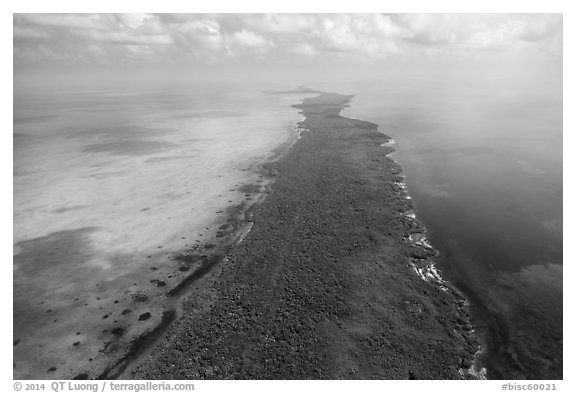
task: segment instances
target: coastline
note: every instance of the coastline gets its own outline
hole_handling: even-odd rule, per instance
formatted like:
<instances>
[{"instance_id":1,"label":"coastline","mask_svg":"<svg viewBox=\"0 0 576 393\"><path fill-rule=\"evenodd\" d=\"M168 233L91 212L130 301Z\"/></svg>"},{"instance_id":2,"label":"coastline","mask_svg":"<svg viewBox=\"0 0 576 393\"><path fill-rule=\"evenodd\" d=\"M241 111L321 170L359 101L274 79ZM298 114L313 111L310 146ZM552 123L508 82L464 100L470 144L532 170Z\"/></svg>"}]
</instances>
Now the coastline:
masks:
<instances>
[{"instance_id":1,"label":"coastline","mask_svg":"<svg viewBox=\"0 0 576 393\"><path fill-rule=\"evenodd\" d=\"M395 150L385 143L392 139L378 132L376 124L340 116L341 112L353 96L318 92L318 96L306 98L296 106L305 117L299 126L305 130L287 153L263 166L263 175L269 179L265 186L246 190L260 193L259 203L231 208L219 232L220 237L230 240L217 243L202 260L207 267L177 292L183 296L179 318L158 335L163 336L143 355L126 358L122 368L100 377L148 379L274 379L278 378L351 379L458 379L475 377L469 371L479 345L471 323L467 303L460 293L442 279L432 263L436 253L426 242L424 226L415 218L412 202L404 189L400 166L387 155ZM199 255L181 255L181 261L198 260Z\"/></svg>"},{"instance_id":2,"label":"coastline","mask_svg":"<svg viewBox=\"0 0 576 393\"><path fill-rule=\"evenodd\" d=\"M194 180L199 177L191 173L188 180L174 189L163 187L162 178L155 187L179 200L175 210L170 203L156 205L156 198L151 194L144 209L136 202L125 212L126 216L145 215L151 210L163 210L180 216L168 222L158 219L141 226L159 234L141 250L128 249L117 256L110 251L95 262L111 263L100 269L94 269L90 260L98 251L91 245L90 230L66 230L27 242L15 243L14 258L15 271L13 357L13 378L18 379L71 379L116 378L128 364L143 355L179 316L181 297L186 295L186 288L209 272L218 250L236 241L236 237L247 233L249 224L239 212L244 213L263 196L270 179L262 173L259 163L281 153L296 139L298 131L293 127L301 118L290 105L292 98L283 98L282 114L266 123L275 133L287 135L286 145L271 151L275 144L255 155L236 160L230 171L222 173L214 165L212 179L222 185L217 187L210 181L206 184ZM195 197L199 194L212 195L200 212ZM169 167L167 177L186 177L186 171ZM188 214L179 215L181 206L188 206ZM165 242L167 231L176 244ZM77 295L70 290L71 285L81 288ZM131 174L135 180L141 174L137 170ZM235 220L227 221L233 209ZM190 192L178 192L190 185ZM129 231L126 237L118 239L119 244L129 236ZM178 219L186 225L173 224ZM25 272L17 275L17 267Z\"/></svg>"},{"instance_id":3,"label":"coastline","mask_svg":"<svg viewBox=\"0 0 576 393\"><path fill-rule=\"evenodd\" d=\"M212 250L203 246L219 245L220 221L229 206L255 203L265 182L257 172L260 163L266 160L278 143L296 134L295 125L301 118L291 106L294 97L268 97L256 89L227 86L221 98L194 105L203 92L169 90L166 97L183 105L153 105L147 113L141 113L137 107L123 108L135 100L126 98L123 104L82 120L71 116L61 118L69 132L52 135L42 154L31 155L29 150L18 148L18 166L45 164L34 175L16 176L17 200L14 217L13 375L14 379L47 379L96 378L105 374L109 367L133 356L142 337L150 341L160 333L172 311L177 313L183 290L176 296L165 296L183 282L196 280L195 271L204 271L202 256L211 256ZM160 147L173 142L172 148L135 152L121 141L139 141L140 137L157 141ZM110 151L89 152L82 149L98 142L109 142ZM134 118L129 127L115 121L117 112ZM81 93L85 110L93 107L95 95ZM178 258L182 249L198 256L196 262ZM41 146L32 135L42 127L37 123L30 131L31 146ZM143 99L154 101L159 92L150 90ZM62 155L61 161L53 157L55 146ZM42 111L65 110L64 105ZM120 140L116 154L114 140ZM216 106L220 111L207 111Z\"/></svg>"}]
</instances>

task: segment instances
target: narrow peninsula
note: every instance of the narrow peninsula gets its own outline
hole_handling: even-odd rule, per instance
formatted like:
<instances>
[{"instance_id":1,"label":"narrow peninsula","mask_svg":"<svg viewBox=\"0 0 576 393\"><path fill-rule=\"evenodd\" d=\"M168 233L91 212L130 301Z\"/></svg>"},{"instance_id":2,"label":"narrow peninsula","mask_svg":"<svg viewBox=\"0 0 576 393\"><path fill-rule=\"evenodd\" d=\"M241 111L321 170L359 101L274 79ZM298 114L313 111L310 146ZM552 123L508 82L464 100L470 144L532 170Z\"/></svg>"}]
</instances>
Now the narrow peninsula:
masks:
<instances>
[{"instance_id":1,"label":"narrow peninsula","mask_svg":"<svg viewBox=\"0 0 576 393\"><path fill-rule=\"evenodd\" d=\"M250 227L248 234L212 250L211 270L189 286L182 302L181 317L169 327L147 355L135 360L119 377L141 379L459 379L472 377L469 371L478 347L465 299L450 284L443 281L432 263L437 253L425 242L425 230L414 216L412 202L406 193L399 165L387 155L394 150L386 144L391 138L378 132L376 124L340 116L353 96L319 92L317 96L306 98L298 106L305 118L300 124L301 137L284 156L263 166L262 171L272 180L263 200L242 216ZM236 223L239 212L232 209L227 222Z\"/></svg>"}]
</instances>

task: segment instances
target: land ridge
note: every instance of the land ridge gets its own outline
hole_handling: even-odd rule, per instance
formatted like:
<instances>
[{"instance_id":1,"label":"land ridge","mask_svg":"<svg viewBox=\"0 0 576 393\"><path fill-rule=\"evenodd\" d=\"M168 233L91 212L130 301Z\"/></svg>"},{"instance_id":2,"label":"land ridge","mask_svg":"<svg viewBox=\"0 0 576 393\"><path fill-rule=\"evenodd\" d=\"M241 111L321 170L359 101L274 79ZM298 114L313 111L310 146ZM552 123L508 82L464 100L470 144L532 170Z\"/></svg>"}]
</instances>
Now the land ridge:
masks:
<instances>
[{"instance_id":1,"label":"land ridge","mask_svg":"<svg viewBox=\"0 0 576 393\"><path fill-rule=\"evenodd\" d=\"M457 290L442 280L432 266L436 254L424 240L425 229L412 215L413 205L402 186L401 168L387 155L394 150L384 144L391 138L378 132L376 124L340 116L341 111L353 97L349 95L319 92L296 106L306 118L299 124L304 131L288 153L276 161L264 165L264 170L275 180L263 202L254 206L249 217L253 227L242 241L214 252L222 258L211 273L192 286L182 305L182 316L170 326L146 358L137 360L121 378L148 379L458 379L471 377L468 372L478 347L466 301Z\"/></svg>"}]
</instances>

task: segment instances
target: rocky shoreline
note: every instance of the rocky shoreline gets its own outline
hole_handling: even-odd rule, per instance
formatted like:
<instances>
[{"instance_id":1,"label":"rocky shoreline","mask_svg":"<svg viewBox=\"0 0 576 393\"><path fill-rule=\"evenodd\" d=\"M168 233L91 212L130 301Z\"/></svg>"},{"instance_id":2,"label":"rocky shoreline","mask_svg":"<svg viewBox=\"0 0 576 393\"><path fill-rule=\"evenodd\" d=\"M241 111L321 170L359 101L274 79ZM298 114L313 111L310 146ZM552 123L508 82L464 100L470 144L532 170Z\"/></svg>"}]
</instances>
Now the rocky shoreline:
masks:
<instances>
[{"instance_id":1,"label":"rocky shoreline","mask_svg":"<svg viewBox=\"0 0 576 393\"><path fill-rule=\"evenodd\" d=\"M459 292L441 278L433 263L436 253L425 241L425 228L415 219L412 203L404 190L401 169L388 155L394 149L384 144L391 138L378 132L376 124L340 116L341 112L353 96L318 92L318 96L304 99L297 107L304 115L302 136L285 156L263 166L263 172L274 181L266 189L262 203L230 209L218 235L223 241L201 255L192 253L181 256L182 263L197 264L199 259L206 268L187 283L179 316L144 355L125 360L122 369L110 370L101 378L166 379L460 379L473 377L469 370L478 347L466 301Z\"/></svg>"}]
</instances>

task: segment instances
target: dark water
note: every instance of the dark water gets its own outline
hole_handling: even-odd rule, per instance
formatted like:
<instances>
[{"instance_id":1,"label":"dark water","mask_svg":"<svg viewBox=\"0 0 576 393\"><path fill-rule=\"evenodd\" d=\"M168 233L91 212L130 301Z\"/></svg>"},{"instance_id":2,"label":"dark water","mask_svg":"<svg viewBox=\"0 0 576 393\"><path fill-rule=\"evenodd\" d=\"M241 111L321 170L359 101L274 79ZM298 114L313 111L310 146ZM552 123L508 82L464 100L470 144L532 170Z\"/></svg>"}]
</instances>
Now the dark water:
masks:
<instances>
[{"instance_id":1,"label":"dark water","mask_svg":"<svg viewBox=\"0 0 576 393\"><path fill-rule=\"evenodd\" d=\"M419 218L427 226L432 243L441 252L441 266L445 275L465 292L472 301L476 325L486 344L486 350L481 358L490 378L562 379L563 316L562 311L563 240L562 194L562 84L555 75L506 79L476 75L475 77L453 80L426 78L416 81L399 79L350 87L356 95L351 108L343 114L377 123L382 131L395 139L397 152L393 156L404 168L408 189L415 201Z\"/></svg>"}]
</instances>

